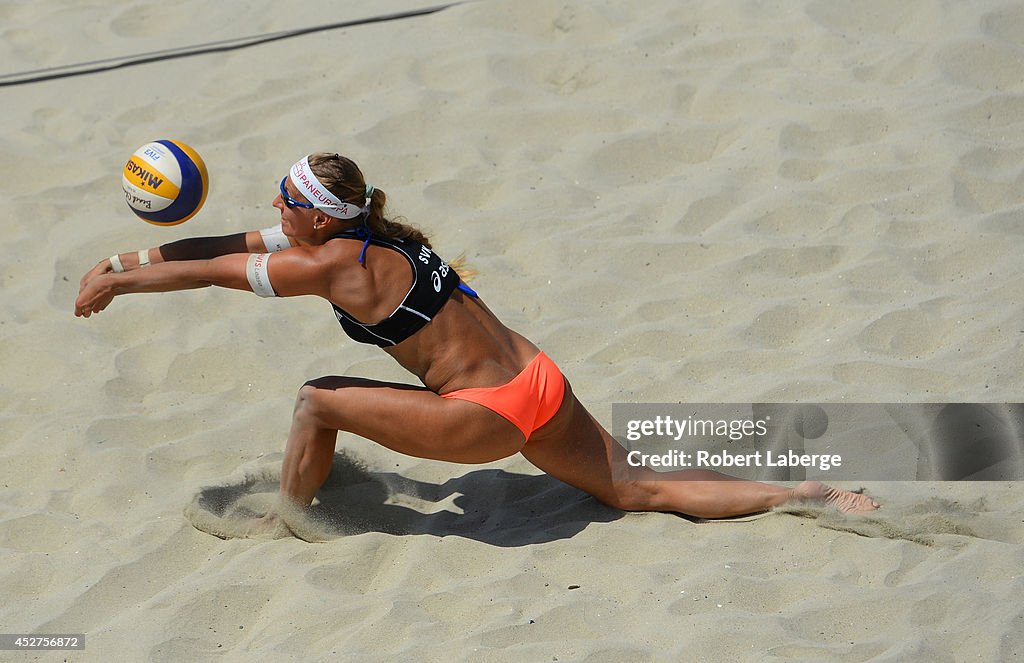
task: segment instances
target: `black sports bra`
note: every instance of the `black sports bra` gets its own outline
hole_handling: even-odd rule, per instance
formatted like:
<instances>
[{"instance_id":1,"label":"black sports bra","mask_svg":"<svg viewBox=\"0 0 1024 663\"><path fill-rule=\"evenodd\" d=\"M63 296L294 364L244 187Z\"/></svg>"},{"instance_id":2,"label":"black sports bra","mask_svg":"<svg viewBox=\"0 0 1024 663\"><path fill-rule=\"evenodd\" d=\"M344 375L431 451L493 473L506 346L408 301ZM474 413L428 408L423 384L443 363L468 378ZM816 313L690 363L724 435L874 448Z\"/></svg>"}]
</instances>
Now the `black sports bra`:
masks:
<instances>
[{"instance_id":1,"label":"black sports bra","mask_svg":"<svg viewBox=\"0 0 1024 663\"><path fill-rule=\"evenodd\" d=\"M457 287L473 297L478 297L474 291L461 282L456 272L429 248L411 240L399 240L373 236L365 226L344 230L332 238L352 239L364 242L358 261L364 264L366 247L370 244L389 248L403 254L409 262L413 272L412 285L403 300L391 315L375 324L362 323L336 305L332 304L336 316L346 334L355 341L385 347L395 345L410 337L429 322L442 308Z\"/></svg>"}]
</instances>

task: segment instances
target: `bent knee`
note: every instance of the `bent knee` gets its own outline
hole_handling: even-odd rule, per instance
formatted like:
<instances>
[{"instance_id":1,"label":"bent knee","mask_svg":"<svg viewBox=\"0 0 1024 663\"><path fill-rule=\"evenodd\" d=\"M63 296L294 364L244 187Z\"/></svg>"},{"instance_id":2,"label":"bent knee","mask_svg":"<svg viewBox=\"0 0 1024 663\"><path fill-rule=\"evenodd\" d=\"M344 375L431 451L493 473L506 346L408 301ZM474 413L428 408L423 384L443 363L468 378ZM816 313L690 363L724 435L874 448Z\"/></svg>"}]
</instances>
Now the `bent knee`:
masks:
<instances>
[{"instance_id":1,"label":"bent knee","mask_svg":"<svg viewBox=\"0 0 1024 663\"><path fill-rule=\"evenodd\" d=\"M319 388L312 383L314 382L307 382L299 388L296 397L296 409L303 407L309 407L315 402Z\"/></svg>"},{"instance_id":2,"label":"bent knee","mask_svg":"<svg viewBox=\"0 0 1024 663\"><path fill-rule=\"evenodd\" d=\"M294 409L294 416L304 416L322 420L328 409L325 396L334 390L329 388L320 379L308 381L299 388L296 398Z\"/></svg>"}]
</instances>

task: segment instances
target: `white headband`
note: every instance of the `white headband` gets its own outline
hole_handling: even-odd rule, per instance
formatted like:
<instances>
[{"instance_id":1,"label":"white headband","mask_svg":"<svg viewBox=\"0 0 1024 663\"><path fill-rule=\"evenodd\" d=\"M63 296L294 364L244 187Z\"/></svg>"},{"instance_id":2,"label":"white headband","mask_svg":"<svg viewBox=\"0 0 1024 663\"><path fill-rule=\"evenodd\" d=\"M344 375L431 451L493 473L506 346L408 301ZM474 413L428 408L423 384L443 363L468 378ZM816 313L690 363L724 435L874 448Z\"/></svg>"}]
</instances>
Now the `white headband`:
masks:
<instances>
[{"instance_id":1,"label":"white headband","mask_svg":"<svg viewBox=\"0 0 1024 663\"><path fill-rule=\"evenodd\" d=\"M352 219L369 212L369 202L362 208L339 199L320 182L310 168L307 156L294 164L289 173L290 179L299 192L316 208L333 217L340 219ZM367 191L371 193L372 187L367 185Z\"/></svg>"}]
</instances>

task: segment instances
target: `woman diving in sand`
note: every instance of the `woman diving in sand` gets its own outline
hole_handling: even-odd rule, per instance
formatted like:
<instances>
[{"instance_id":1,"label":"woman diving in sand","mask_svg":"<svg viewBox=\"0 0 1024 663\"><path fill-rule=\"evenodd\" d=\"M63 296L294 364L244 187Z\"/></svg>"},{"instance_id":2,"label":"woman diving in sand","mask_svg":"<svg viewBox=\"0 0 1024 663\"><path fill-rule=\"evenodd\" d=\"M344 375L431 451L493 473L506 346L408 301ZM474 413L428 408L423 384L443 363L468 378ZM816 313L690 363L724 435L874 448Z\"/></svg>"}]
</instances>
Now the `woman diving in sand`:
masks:
<instances>
[{"instance_id":1,"label":"woman diving in sand","mask_svg":"<svg viewBox=\"0 0 1024 663\"><path fill-rule=\"evenodd\" d=\"M344 332L358 342L376 344L421 381L423 387L332 375L311 380L299 389L284 455L280 485L281 496L299 507L308 507L330 472L339 430L353 433L410 456L460 463L486 463L520 453L539 469L621 510L674 512L702 518L720 518L761 512L796 500L831 504L843 511L871 511L879 505L869 497L808 480L792 488L733 478L710 470L682 470L666 473L640 468L624 481L612 469L625 463L625 449L586 411L553 361L526 338L504 326L452 267L435 254L420 231L384 217L386 193L368 184L354 161L336 154L315 153L293 164L272 204L280 211L280 226L228 236L187 239L103 260L82 278L74 314L87 317L104 310L116 295L218 286L252 292L263 297L318 296L329 301Z\"/></svg>"}]
</instances>

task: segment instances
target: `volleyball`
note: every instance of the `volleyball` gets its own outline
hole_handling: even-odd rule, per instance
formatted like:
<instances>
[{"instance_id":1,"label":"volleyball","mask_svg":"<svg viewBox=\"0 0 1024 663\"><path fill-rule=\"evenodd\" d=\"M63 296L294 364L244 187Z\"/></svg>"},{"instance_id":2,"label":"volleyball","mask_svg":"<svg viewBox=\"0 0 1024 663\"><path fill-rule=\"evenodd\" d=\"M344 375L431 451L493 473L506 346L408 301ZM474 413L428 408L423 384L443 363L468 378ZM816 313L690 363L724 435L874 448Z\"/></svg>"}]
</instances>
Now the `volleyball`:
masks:
<instances>
[{"instance_id":1,"label":"volleyball","mask_svg":"<svg viewBox=\"0 0 1024 663\"><path fill-rule=\"evenodd\" d=\"M196 151L184 143L172 140L157 140L141 146L129 159L123 168L122 185L128 207L143 220L156 226L172 226L185 222L196 214L205 202L209 184L206 165Z\"/></svg>"}]
</instances>

